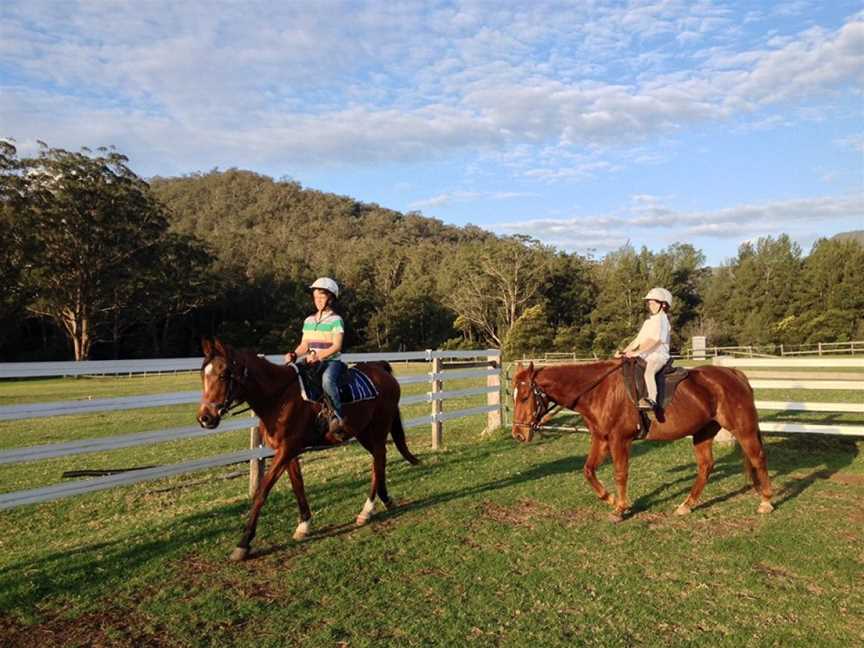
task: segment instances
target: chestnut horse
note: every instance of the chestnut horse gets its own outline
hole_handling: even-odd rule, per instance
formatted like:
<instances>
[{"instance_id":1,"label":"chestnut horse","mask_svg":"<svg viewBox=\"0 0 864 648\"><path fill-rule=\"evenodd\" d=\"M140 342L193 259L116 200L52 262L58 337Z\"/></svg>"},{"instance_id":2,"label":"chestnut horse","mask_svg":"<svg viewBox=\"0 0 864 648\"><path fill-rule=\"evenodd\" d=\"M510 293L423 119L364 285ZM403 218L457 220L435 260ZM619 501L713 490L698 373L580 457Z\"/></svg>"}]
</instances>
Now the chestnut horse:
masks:
<instances>
[{"instance_id":1,"label":"chestnut horse","mask_svg":"<svg viewBox=\"0 0 864 648\"><path fill-rule=\"evenodd\" d=\"M314 423L321 405L303 400L296 368L292 365L276 365L253 353L235 350L217 340L212 344L207 340L203 341L204 360L201 371L203 390L197 418L201 426L210 429L216 428L224 415L235 406L246 402L259 418L261 435L275 455L256 492L242 539L230 556L233 561L243 560L248 556L260 513L270 491L287 469L300 512L300 521L293 535L294 540L302 540L309 533L311 514L306 498L298 456L307 448L323 444ZM420 462L407 448L399 410L400 387L386 362L369 362L358 365L379 391L375 399L346 404L344 408L344 427L373 457L371 487L368 497L356 521L359 526L368 522L374 510L376 496L388 509L395 506L387 492L385 477L387 435L391 435L397 449L408 462L415 464ZM327 438L322 441L326 445L336 445L341 442Z\"/></svg>"},{"instance_id":2,"label":"chestnut horse","mask_svg":"<svg viewBox=\"0 0 864 648\"><path fill-rule=\"evenodd\" d=\"M579 413L587 424L591 437L591 445L584 467L584 475L598 497L612 506L611 521L621 521L630 506L627 493L627 485L631 445L638 432L638 413L635 405L627 395L621 371L623 359L588 363L551 366L535 368L532 362L526 368L518 362L513 380L514 412L512 434L519 441L530 442L548 411L556 406L562 406ZM745 470L762 499L757 512L766 513L774 510L770 500L772 493L752 390L743 373L732 368L704 366L690 369L687 378L680 383L662 421L652 422L647 439L670 441L692 435L698 470L696 479L688 496L675 512L680 515L687 514L696 506L713 467L712 442L721 427L730 431L738 441L744 453ZM608 453L612 455L617 496L611 495L596 476L596 470Z\"/></svg>"}]
</instances>

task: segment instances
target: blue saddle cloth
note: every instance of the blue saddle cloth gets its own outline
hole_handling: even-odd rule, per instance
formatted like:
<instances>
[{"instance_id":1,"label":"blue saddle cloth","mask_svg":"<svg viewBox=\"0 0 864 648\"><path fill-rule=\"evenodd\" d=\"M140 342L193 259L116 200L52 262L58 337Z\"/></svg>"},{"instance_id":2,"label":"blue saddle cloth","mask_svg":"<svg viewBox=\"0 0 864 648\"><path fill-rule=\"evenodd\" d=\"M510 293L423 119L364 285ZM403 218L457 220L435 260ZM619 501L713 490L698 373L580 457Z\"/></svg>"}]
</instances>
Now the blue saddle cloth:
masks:
<instances>
[{"instance_id":1,"label":"blue saddle cloth","mask_svg":"<svg viewBox=\"0 0 864 648\"><path fill-rule=\"evenodd\" d=\"M368 376L358 369L351 367L343 375L339 383L340 398L343 404L348 404L356 402L374 399L379 395L377 389ZM323 390L320 380L320 373L313 377L298 368L298 378L300 385L302 398L307 401L314 402L321 402L323 395Z\"/></svg>"}]
</instances>

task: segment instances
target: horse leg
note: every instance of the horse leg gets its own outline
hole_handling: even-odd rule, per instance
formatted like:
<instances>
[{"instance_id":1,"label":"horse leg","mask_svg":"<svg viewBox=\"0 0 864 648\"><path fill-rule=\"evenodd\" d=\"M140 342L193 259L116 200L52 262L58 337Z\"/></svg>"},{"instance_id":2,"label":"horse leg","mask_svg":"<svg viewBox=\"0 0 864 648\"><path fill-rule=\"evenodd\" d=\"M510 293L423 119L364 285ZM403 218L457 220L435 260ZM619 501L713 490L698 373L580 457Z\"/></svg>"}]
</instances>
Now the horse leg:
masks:
<instances>
[{"instance_id":1,"label":"horse leg","mask_svg":"<svg viewBox=\"0 0 864 648\"><path fill-rule=\"evenodd\" d=\"M692 508L696 506L707 482L714 466L712 447L714 437L720 428L719 424L712 421L693 436L694 453L697 461L697 476L690 493L683 503L675 510L675 515L685 515L690 513Z\"/></svg>"},{"instance_id":2,"label":"horse leg","mask_svg":"<svg viewBox=\"0 0 864 648\"><path fill-rule=\"evenodd\" d=\"M597 435L592 434L590 450L583 469L584 475L586 479L599 498L614 507L615 502L613 497L607 490L601 481L597 478L596 473L598 466L602 464L605 459L608 452L608 444L606 440Z\"/></svg>"},{"instance_id":3,"label":"horse leg","mask_svg":"<svg viewBox=\"0 0 864 648\"><path fill-rule=\"evenodd\" d=\"M243 535L237 546L230 555L231 561L242 561L247 557L250 549L251 542L255 537L258 519L262 508L270 491L285 469L287 453L278 451L257 491L249 514Z\"/></svg>"},{"instance_id":4,"label":"horse leg","mask_svg":"<svg viewBox=\"0 0 864 648\"><path fill-rule=\"evenodd\" d=\"M311 513L305 494L305 490L299 458L294 456L288 464L288 471L292 486L293 491L297 502L300 514L300 520L292 537L296 541L302 541L308 534L310 529Z\"/></svg>"},{"instance_id":5,"label":"horse leg","mask_svg":"<svg viewBox=\"0 0 864 648\"><path fill-rule=\"evenodd\" d=\"M615 499L614 510L610 515L610 521L617 522L623 521L625 513L630 509L630 503L627 494L627 486L629 470L630 440L624 440L619 436L613 438L609 445L613 461L617 495Z\"/></svg>"},{"instance_id":6,"label":"horse leg","mask_svg":"<svg viewBox=\"0 0 864 648\"><path fill-rule=\"evenodd\" d=\"M360 513L356 519L356 524L359 526L366 524L371 518L374 511L376 497L380 498L382 502L389 509L393 507L393 503L390 499L386 487L386 480L385 476L386 464L386 447L383 444L374 446L372 451L373 457L372 475L369 495Z\"/></svg>"},{"instance_id":7,"label":"horse leg","mask_svg":"<svg viewBox=\"0 0 864 648\"><path fill-rule=\"evenodd\" d=\"M757 511L761 513L771 513L774 509L771 499L773 493L767 470L764 447L757 427L754 433L736 435L745 457L745 467L754 485L755 490L761 495L761 501Z\"/></svg>"}]
</instances>

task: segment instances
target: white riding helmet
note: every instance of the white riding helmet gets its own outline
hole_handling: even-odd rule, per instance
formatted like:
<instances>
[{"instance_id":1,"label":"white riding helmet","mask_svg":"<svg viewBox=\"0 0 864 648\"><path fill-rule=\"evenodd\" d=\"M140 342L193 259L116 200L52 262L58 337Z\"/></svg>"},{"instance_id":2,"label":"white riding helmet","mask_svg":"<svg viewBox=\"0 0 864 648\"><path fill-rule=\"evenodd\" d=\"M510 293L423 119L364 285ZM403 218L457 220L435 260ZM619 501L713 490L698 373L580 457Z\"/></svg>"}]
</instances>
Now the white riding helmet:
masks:
<instances>
[{"instance_id":1,"label":"white riding helmet","mask_svg":"<svg viewBox=\"0 0 864 648\"><path fill-rule=\"evenodd\" d=\"M672 306L673 298L671 292L664 288L656 287L650 290L642 300L654 300L660 302L665 302L670 309Z\"/></svg>"},{"instance_id":2,"label":"white riding helmet","mask_svg":"<svg viewBox=\"0 0 864 648\"><path fill-rule=\"evenodd\" d=\"M309 287L311 289L320 289L328 291L336 297L339 297L339 286L334 280L328 277L322 277L315 280Z\"/></svg>"}]
</instances>

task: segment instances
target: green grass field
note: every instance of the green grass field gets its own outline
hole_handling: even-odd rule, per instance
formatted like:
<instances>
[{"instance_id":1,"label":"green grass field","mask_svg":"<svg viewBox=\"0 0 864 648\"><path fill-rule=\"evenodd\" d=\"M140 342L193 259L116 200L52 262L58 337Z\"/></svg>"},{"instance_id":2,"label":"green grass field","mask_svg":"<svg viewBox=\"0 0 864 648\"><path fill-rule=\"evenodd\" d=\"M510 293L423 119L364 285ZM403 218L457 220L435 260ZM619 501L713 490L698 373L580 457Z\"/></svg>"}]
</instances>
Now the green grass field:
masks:
<instances>
[{"instance_id":1,"label":"green grass field","mask_svg":"<svg viewBox=\"0 0 864 648\"><path fill-rule=\"evenodd\" d=\"M391 449L387 483L400 508L378 514L366 528L352 525L368 490L370 459L360 448L349 446L304 457L304 477L313 514L313 535L301 544L290 539L298 514L287 478L277 485L263 513L250 561L230 564L226 558L238 540L248 506L246 478L220 479L245 468L230 467L0 512L0 645L21 646L626 646L636 645L783 646L846 646L864 643L864 440L805 437L767 437L769 468L776 492L774 514L757 516L758 497L745 484L736 447L716 448L717 464L700 506L686 519L671 514L689 490L695 469L689 442L635 444L631 470L632 517L617 526L606 521L607 506L596 500L580 473L589 444L585 434L547 433L530 445L517 445L505 430L483 437L484 416L446 423L444 451L432 452L427 427L409 430L409 444L424 464L410 467ZM0 492L55 483L64 469L176 462L240 449L247 443L243 430L204 438L0 468ZM193 405L131 412L0 423L0 447L7 448L192 424ZM0 404L197 389L197 374L149 378L0 382ZM454 409L483 403L479 396L446 406ZM404 409L406 419L428 412L422 405ZM599 475L610 486L611 466L606 463ZM446 386L455 389L473 384L466 381ZM426 391L422 384L405 392Z\"/></svg>"}]
</instances>

